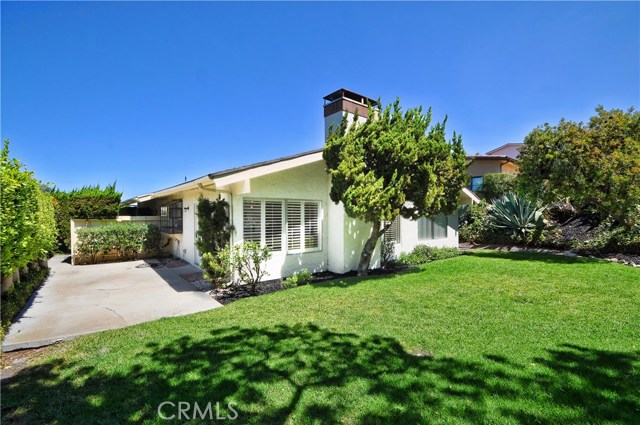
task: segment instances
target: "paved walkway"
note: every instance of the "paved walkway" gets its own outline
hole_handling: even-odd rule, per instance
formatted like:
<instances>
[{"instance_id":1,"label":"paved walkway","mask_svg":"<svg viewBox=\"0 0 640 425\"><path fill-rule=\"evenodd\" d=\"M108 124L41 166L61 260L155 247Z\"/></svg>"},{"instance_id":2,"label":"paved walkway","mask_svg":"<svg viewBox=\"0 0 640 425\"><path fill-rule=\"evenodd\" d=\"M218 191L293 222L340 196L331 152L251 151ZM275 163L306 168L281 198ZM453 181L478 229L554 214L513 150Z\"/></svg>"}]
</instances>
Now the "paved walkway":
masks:
<instances>
[{"instance_id":1,"label":"paved walkway","mask_svg":"<svg viewBox=\"0 0 640 425\"><path fill-rule=\"evenodd\" d=\"M163 264L159 267L149 267L153 263L160 265L157 260L142 260L126 262L79 266L73 266L65 262L66 256L56 256L49 260L51 275L38 291L20 317L10 328L2 346L3 351L37 347L99 331L124 327L165 317L180 316L223 306L204 292L200 292L189 282L199 271L196 267L180 261Z\"/></svg>"}]
</instances>

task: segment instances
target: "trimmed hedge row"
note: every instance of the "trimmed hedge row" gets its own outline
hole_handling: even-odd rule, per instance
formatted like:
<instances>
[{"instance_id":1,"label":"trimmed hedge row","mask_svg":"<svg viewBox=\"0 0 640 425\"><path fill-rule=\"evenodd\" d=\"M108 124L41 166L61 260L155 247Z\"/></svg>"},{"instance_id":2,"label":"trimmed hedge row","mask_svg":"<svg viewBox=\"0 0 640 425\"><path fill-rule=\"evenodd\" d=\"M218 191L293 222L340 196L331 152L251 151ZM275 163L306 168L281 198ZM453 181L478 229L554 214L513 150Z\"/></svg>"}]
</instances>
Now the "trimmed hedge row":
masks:
<instances>
[{"instance_id":1,"label":"trimmed hedge row","mask_svg":"<svg viewBox=\"0 0 640 425\"><path fill-rule=\"evenodd\" d=\"M67 192L56 189L53 193L55 199L54 203L55 209L55 218L58 231L57 249L62 252L69 252L71 236L70 233L70 219L112 219L117 217L122 193L116 190L116 184L114 183L102 189L100 185L92 186L87 186Z\"/></svg>"},{"instance_id":2,"label":"trimmed hedge row","mask_svg":"<svg viewBox=\"0 0 640 425\"><path fill-rule=\"evenodd\" d=\"M161 233L158 227L150 224L130 223L116 223L97 227L81 228L77 230L78 243L74 254L91 265L96 263L99 255L104 255L115 252L121 261L135 259L142 251L152 255L158 255L161 251Z\"/></svg>"},{"instance_id":3,"label":"trimmed hedge row","mask_svg":"<svg viewBox=\"0 0 640 425\"><path fill-rule=\"evenodd\" d=\"M38 260L43 259L53 250L56 238L56 230L52 200L52 196L43 190L39 181L35 179L33 172L29 171L16 159L9 159L9 143L6 139L0 157L0 244L1 248L0 263L0 271L3 278L11 276L16 271Z\"/></svg>"},{"instance_id":4,"label":"trimmed hedge row","mask_svg":"<svg viewBox=\"0 0 640 425\"><path fill-rule=\"evenodd\" d=\"M433 261L455 257L460 255L460 251L456 248L443 248L433 247L422 244L416 246L410 253L402 253L398 259L398 263L410 266L415 266Z\"/></svg>"}]
</instances>

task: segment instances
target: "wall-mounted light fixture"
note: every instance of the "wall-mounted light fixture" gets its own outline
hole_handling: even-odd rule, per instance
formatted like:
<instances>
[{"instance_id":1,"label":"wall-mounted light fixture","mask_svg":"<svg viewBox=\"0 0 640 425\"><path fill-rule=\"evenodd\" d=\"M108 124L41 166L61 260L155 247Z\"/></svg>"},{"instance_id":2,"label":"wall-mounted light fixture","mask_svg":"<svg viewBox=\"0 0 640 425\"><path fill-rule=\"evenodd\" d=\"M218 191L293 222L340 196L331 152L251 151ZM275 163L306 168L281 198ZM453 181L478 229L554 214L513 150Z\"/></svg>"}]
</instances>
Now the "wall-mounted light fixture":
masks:
<instances>
[{"instance_id":1,"label":"wall-mounted light fixture","mask_svg":"<svg viewBox=\"0 0 640 425\"><path fill-rule=\"evenodd\" d=\"M185 210L183 211L188 211L189 210L189 206L187 206L183 208Z\"/></svg>"}]
</instances>

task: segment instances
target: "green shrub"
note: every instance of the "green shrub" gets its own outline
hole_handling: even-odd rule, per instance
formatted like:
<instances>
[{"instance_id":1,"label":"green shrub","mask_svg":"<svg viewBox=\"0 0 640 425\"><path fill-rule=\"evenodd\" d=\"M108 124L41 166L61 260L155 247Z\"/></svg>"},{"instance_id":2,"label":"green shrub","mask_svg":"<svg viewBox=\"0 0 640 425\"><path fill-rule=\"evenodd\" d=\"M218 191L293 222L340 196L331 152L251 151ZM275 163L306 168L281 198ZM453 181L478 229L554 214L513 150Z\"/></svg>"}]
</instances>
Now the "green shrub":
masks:
<instances>
[{"instance_id":1,"label":"green shrub","mask_svg":"<svg viewBox=\"0 0 640 425\"><path fill-rule=\"evenodd\" d=\"M161 244L162 240L162 235L159 227L155 225L149 224L147 226L144 243L143 250L146 253L153 256L160 256L162 252L162 248Z\"/></svg>"},{"instance_id":2,"label":"green shrub","mask_svg":"<svg viewBox=\"0 0 640 425\"><path fill-rule=\"evenodd\" d=\"M492 226L499 229L504 229L512 238L515 242L526 243L534 242L540 238L543 230L548 226L544 215L545 207L541 207L537 206L528 200L513 193L510 193L492 201L492 208L490 212Z\"/></svg>"},{"instance_id":3,"label":"green shrub","mask_svg":"<svg viewBox=\"0 0 640 425\"><path fill-rule=\"evenodd\" d=\"M23 277L20 283L13 286L1 297L1 302L0 311L2 326L2 336L6 333L12 321L19 313L25 305L35 290L45 281L49 274L49 268L42 268L38 270L30 270L25 277Z\"/></svg>"},{"instance_id":4,"label":"green shrub","mask_svg":"<svg viewBox=\"0 0 640 425\"><path fill-rule=\"evenodd\" d=\"M267 246L260 246L259 242L245 241L233 247L231 254L231 262L233 270L237 273L240 280L250 286L253 293L255 293L257 284L267 275L266 268L266 261L272 257Z\"/></svg>"},{"instance_id":5,"label":"green shrub","mask_svg":"<svg viewBox=\"0 0 640 425\"><path fill-rule=\"evenodd\" d=\"M15 270L22 268L35 261L46 257L53 248L55 243L56 231L54 223L54 214L51 196L43 191L40 182L35 179L33 173L29 171L16 159L9 158L9 143L6 139L0 157L0 275L7 276L13 274Z\"/></svg>"},{"instance_id":6,"label":"green shrub","mask_svg":"<svg viewBox=\"0 0 640 425\"><path fill-rule=\"evenodd\" d=\"M433 261L460 256L460 251L456 248L438 248L420 244L416 246L411 253L402 253L400 256L398 261L402 264L410 266L414 266L427 263Z\"/></svg>"},{"instance_id":7,"label":"green shrub","mask_svg":"<svg viewBox=\"0 0 640 425\"><path fill-rule=\"evenodd\" d=\"M82 228L77 230L78 241L74 255L91 264L95 264L99 255L105 255L115 251L119 260L129 260L136 259L138 255L146 249L149 254L156 255L161 251L160 244L160 232L157 226L137 223L115 223L102 226Z\"/></svg>"},{"instance_id":8,"label":"green shrub","mask_svg":"<svg viewBox=\"0 0 640 425\"><path fill-rule=\"evenodd\" d=\"M117 217L120 206L120 202L122 194L116 190L116 182L102 189L100 185L92 186L87 186L67 192L56 189L53 190L56 224L58 231L57 247L60 252L69 252L71 236L70 233L70 220L79 218L82 219L112 219Z\"/></svg>"},{"instance_id":9,"label":"green shrub","mask_svg":"<svg viewBox=\"0 0 640 425\"><path fill-rule=\"evenodd\" d=\"M611 227L611 223L607 222L598 227L596 236L577 245L578 250L593 253L621 253L636 254L640 255L640 224L631 229L627 229L621 226Z\"/></svg>"},{"instance_id":10,"label":"green shrub","mask_svg":"<svg viewBox=\"0 0 640 425\"><path fill-rule=\"evenodd\" d=\"M380 256L382 268L387 268L392 267L394 263L395 251L395 242L391 240L382 239L381 246L381 252Z\"/></svg>"},{"instance_id":11,"label":"green shrub","mask_svg":"<svg viewBox=\"0 0 640 425\"><path fill-rule=\"evenodd\" d=\"M460 216L459 225L459 236L461 241L478 244L480 243L493 244L508 244L512 240L504 229L497 228L492 225L491 211L492 207L485 201L481 201L480 203L467 206L464 207Z\"/></svg>"},{"instance_id":12,"label":"green shrub","mask_svg":"<svg viewBox=\"0 0 640 425\"><path fill-rule=\"evenodd\" d=\"M478 192L482 198L488 201L502 197L502 196L516 191L516 174L498 173L491 173L484 176L481 188Z\"/></svg>"},{"instance_id":13,"label":"green shrub","mask_svg":"<svg viewBox=\"0 0 640 425\"><path fill-rule=\"evenodd\" d=\"M197 204L198 230L196 234L196 246L201 254L208 253L214 253L224 248L228 245L230 236L228 208L229 204L219 196L217 200L209 200L201 195Z\"/></svg>"},{"instance_id":14,"label":"green shrub","mask_svg":"<svg viewBox=\"0 0 640 425\"><path fill-rule=\"evenodd\" d=\"M297 272L296 272L291 276L287 278L282 282L282 286L286 288L292 288L297 286L301 286L312 282L315 278L307 269L303 269Z\"/></svg>"},{"instance_id":15,"label":"green shrub","mask_svg":"<svg viewBox=\"0 0 640 425\"><path fill-rule=\"evenodd\" d=\"M204 270L204 277L214 285L219 288L231 280L231 264L230 251L228 247L219 250L215 253L205 252L201 257L200 267Z\"/></svg>"}]
</instances>

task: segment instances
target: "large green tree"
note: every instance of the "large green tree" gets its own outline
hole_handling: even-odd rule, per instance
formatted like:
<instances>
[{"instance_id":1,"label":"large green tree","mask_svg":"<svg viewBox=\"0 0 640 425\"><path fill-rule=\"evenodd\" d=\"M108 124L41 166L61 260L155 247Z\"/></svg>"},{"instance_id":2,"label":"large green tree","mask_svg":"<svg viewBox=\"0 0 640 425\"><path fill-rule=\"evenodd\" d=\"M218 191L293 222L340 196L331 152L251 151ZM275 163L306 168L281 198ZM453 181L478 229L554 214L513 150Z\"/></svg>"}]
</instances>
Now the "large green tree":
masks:
<instances>
[{"instance_id":1,"label":"large green tree","mask_svg":"<svg viewBox=\"0 0 640 425\"><path fill-rule=\"evenodd\" d=\"M606 110L600 105L587 124L563 120L554 126L546 124L535 129L526 137L519 158L519 186L534 197L550 203L562 199L568 199L576 206L593 210L603 218L609 218L628 228L640 224L639 210L640 200L640 113L630 108L627 112L617 109Z\"/></svg>"},{"instance_id":2,"label":"large green tree","mask_svg":"<svg viewBox=\"0 0 640 425\"><path fill-rule=\"evenodd\" d=\"M369 105L367 121L358 124L358 116L350 126L346 114L337 130L331 131L323 151L328 173L332 177L331 199L336 203L342 202L346 213L350 217L362 220L372 225L372 231L362 250L358 268L358 275L366 275L377 241L384 232L383 223L392 221L399 215L413 220L423 216L434 216L440 213L450 214L456 209L460 191L467 181L465 154L462 144L462 138L454 133L448 142L445 136L445 121L431 125L431 108L424 115L421 107L409 109L403 113L398 99L380 111Z\"/></svg>"}]
</instances>

